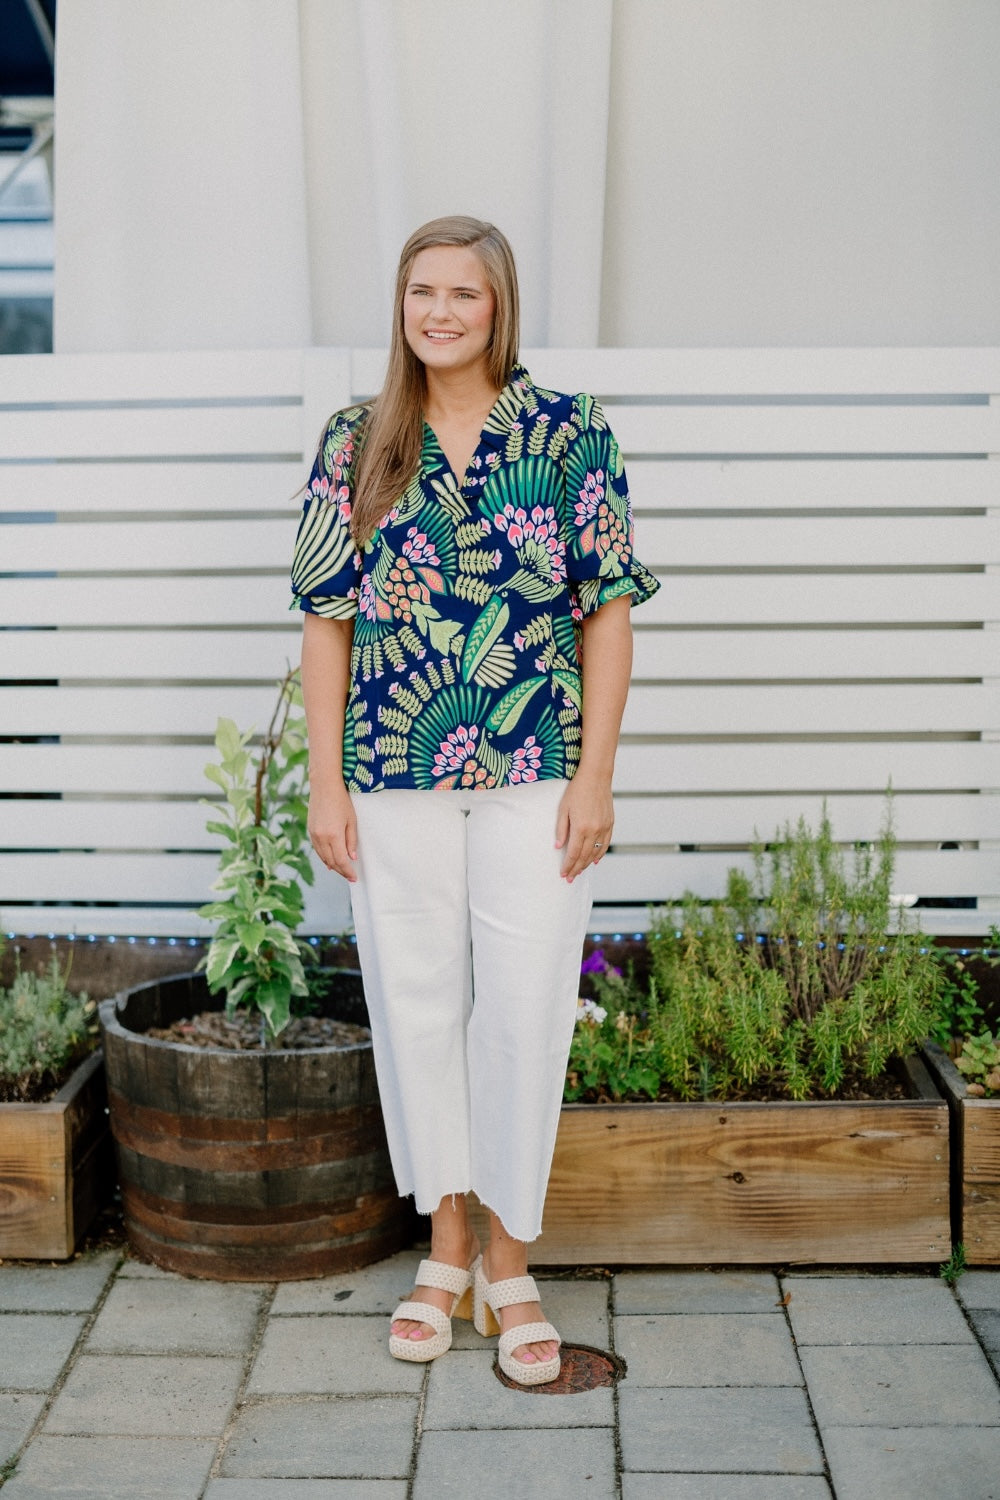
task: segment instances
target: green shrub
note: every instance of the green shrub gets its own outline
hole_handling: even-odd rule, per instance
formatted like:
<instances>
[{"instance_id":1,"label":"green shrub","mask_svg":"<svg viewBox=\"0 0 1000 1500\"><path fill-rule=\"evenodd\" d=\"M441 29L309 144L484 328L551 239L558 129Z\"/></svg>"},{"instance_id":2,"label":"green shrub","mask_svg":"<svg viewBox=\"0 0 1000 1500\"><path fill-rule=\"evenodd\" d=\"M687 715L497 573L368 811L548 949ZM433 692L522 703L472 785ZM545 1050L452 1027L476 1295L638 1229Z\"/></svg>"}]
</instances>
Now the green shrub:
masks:
<instances>
[{"instance_id":1,"label":"green shrub","mask_svg":"<svg viewBox=\"0 0 1000 1500\"><path fill-rule=\"evenodd\" d=\"M96 1005L85 995L74 996L67 991L68 969L62 969L54 955L46 971L39 975L17 969L9 989L0 987L0 1099L10 1102L38 1099L51 1092L66 1072L91 1050L96 1040Z\"/></svg>"},{"instance_id":2,"label":"green shrub","mask_svg":"<svg viewBox=\"0 0 1000 1500\"><path fill-rule=\"evenodd\" d=\"M996 1038L987 1030L978 1036L966 1038L955 1065L967 1080L967 1089L970 1094L982 1096L992 1096L1000 1093L1000 1034Z\"/></svg>"},{"instance_id":3,"label":"green shrub","mask_svg":"<svg viewBox=\"0 0 1000 1500\"><path fill-rule=\"evenodd\" d=\"M891 1058L911 1052L936 1024L945 981L942 968L924 937L904 930L890 897L894 844L888 823L875 849L857 848L850 862L835 842L826 813L816 834L803 821L779 831L771 847L754 846L754 879L731 869L725 898L707 908L691 894L678 906L654 911L648 936L651 973L647 988L605 966L591 975L601 1016L584 1007L574 1034L565 1097L737 1098L751 1090L796 1099L831 1096L849 1079L879 1077Z\"/></svg>"}]
</instances>

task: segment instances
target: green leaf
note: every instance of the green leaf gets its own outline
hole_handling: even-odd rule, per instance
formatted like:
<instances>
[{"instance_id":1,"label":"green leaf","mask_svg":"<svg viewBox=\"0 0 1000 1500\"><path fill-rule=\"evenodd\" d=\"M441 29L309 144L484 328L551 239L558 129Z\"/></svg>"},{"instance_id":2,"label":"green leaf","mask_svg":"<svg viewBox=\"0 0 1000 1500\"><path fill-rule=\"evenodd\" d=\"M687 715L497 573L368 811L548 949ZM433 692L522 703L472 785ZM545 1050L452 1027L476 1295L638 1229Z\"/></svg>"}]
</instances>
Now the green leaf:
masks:
<instances>
[{"instance_id":1,"label":"green leaf","mask_svg":"<svg viewBox=\"0 0 1000 1500\"><path fill-rule=\"evenodd\" d=\"M240 751L243 741L239 731L234 721L230 719L219 717L217 724L215 742L221 756L226 760L230 759Z\"/></svg>"},{"instance_id":2,"label":"green leaf","mask_svg":"<svg viewBox=\"0 0 1000 1500\"><path fill-rule=\"evenodd\" d=\"M241 945L238 939L234 938L221 942L217 937L210 946L206 965L206 976L209 987L213 992L221 986L227 972L240 950Z\"/></svg>"},{"instance_id":3,"label":"green leaf","mask_svg":"<svg viewBox=\"0 0 1000 1500\"><path fill-rule=\"evenodd\" d=\"M462 656L461 669L463 680L467 683L471 681L477 669L508 622L510 614L508 604L498 597L494 597L485 607L469 630Z\"/></svg>"},{"instance_id":4,"label":"green leaf","mask_svg":"<svg viewBox=\"0 0 1000 1500\"><path fill-rule=\"evenodd\" d=\"M514 729L530 699L546 681L543 677L536 677L519 683L501 698L487 720L487 727L501 737Z\"/></svg>"},{"instance_id":5,"label":"green leaf","mask_svg":"<svg viewBox=\"0 0 1000 1500\"><path fill-rule=\"evenodd\" d=\"M582 694L580 681L577 676L555 667L552 672L553 679L557 681L564 690L566 694L578 709L582 711Z\"/></svg>"},{"instance_id":6,"label":"green leaf","mask_svg":"<svg viewBox=\"0 0 1000 1500\"><path fill-rule=\"evenodd\" d=\"M214 763L209 763L204 768L204 773L205 777L217 785L224 791L228 790L229 782L220 768Z\"/></svg>"}]
</instances>

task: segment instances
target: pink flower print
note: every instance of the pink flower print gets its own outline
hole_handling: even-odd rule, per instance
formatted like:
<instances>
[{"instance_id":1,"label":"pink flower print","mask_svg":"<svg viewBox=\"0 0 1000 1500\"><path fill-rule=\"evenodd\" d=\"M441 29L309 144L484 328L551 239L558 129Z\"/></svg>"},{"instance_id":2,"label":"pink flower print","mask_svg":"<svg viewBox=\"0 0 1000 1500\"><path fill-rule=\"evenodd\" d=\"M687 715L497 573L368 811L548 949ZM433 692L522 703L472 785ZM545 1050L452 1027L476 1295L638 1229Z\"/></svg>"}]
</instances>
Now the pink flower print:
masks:
<instances>
[{"instance_id":1,"label":"pink flower print","mask_svg":"<svg viewBox=\"0 0 1000 1500\"><path fill-rule=\"evenodd\" d=\"M538 771L541 764L541 748L537 745L535 736L529 736L521 747L514 750L509 777L510 784L538 781Z\"/></svg>"},{"instance_id":2,"label":"pink flower print","mask_svg":"<svg viewBox=\"0 0 1000 1500\"><path fill-rule=\"evenodd\" d=\"M523 651L526 643L522 632L515 632L513 638L513 643L516 650Z\"/></svg>"},{"instance_id":3,"label":"pink flower print","mask_svg":"<svg viewBox=\"0 0 1000 1500\"><path fill-rule=\"evenodd\" d=\"M435 774L442 775L449 771L457 771L462 770L467 760L475 757L476 745L479 733L479 727L475 725L469 726L459 725L440 742L439 750L434 759Z\"/></svg>"},{"instance_id":4,"label":"pink flower print","mask_svg":"<svg viewBox=\"0 0 1000 1500\"><path fill-rule=\"evenodd\" d=\"M425 533L419 531L415 525L408 529L407 538L402 547L402 553L412 565L425 564L434 566L439 565L440 560L435 551L433 543L429 542Z\"/></svg>"},{"instance_id":5,"label":"pink flower print","mask_svg":"<svg viewBox=\"0 0 1000 1500\"><path fill-rule=\"evenodd\" d=\"M524 509L507 503L502 510L494 515L494 524L497 529L506 533L508 540L512 546L516 548L522 545L524 537L524 527L527 521L527 514Z\"/></svg>"},{"instance_id":6,"label":"pink flower print","mask_svg":"<svg viewBox=\"0 0 1000 1500\"><path fill-rule=\"evenodd\" d=\"M370 574L365 573L362 577L358 598L358 611L367 619L372 621L378 618L377 610L378 598L372 582Z\"/></svg>"},{"instance_id":7,"label":"pink flower print","mask_svg":"<svg viewBox=\"0 0 1000 1500\"><path fill-rule=\"evenodd\" d=\"M310 492L313 497L325 500L328 495L330 486L329 480L327 476L323 475L312 480Z\"/></svg>"},{"instance_id":8,"label":"pink flower print","mask_svg":"<svg viewBox=\"0 0 1000 1500\"><path fill-rule=\"evenodd\" d=\"M580 497L575 506L575 521L577 526L582 528L594 517L605 494L604 481L604 471L599 469L595 472L590 471L586 474L583 488L578 492Z\"/></svg>"},{"instance_id":9,"label":"pink flower print","mask_svg":"<svg viewBox=\"0 0 1000 1500\"><path fill-rule=\"evenodd\" d=\"M398 519L399 509L398 505L390 510L381 520L378 525L378 530L384 530L394 523Z\"/></svg>"}]
</instances>

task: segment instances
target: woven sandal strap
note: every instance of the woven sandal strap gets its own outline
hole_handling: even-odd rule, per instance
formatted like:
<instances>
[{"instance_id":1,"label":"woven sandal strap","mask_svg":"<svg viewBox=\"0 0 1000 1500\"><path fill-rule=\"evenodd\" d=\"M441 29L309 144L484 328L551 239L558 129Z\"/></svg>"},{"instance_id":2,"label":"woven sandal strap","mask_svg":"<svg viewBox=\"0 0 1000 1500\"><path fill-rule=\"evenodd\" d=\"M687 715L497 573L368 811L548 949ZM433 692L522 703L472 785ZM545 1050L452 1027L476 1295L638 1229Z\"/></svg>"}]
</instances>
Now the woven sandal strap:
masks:
<instances>
[{"instance_id":1,"label":"woven sandal strap","mask_svg":"<svg viewBox=\"0 0 1000 1500\"><path fill-rule=\"evenodd\" d=\"M432 1287L459 1295L468 1289L472 1279L471 1272L467 1269L428 1259L420 1261L414 1285Z\"/></svg>"},{"instance_id":2,"label":"woven sandal strap","mask_svg":"<svg viewBox=\"0 0 1000 1500\"><path fill-rule=\"evenodd\" d=\"M536 1322L517 1326L501 1335L498 1344L499 1351L509 1357L517 1347L534 1343L553 1341L560 1344L560 1337L556 1329L549 1322Z\"/></svg>"},{"instance_id":3,"label":"woven sandal strap","mask_svg":"<svg viewBox=\"0 0 1000 1500\"><path fill-rule=\"evenodd\" d=\"M446 1334L450 1327L450 1317L431 1304L414 1301L402 1301L392 1315L392 1323L401 1320L412 1320L430 1325L437 1334Z\"/></svg>"},{"instance_id":4,"label":"woven sandal strap","mask_svg":"<svg viewBox=\"0 0 1000 1500\"><path fill-rule=\"evenodd\" d=\"M532 1276L524 1276L505 1279L488 1284L486 1299L495 1311L512 1304L536 1302L540 1300L536 1283Z\"/></svg>"}]
</instances>

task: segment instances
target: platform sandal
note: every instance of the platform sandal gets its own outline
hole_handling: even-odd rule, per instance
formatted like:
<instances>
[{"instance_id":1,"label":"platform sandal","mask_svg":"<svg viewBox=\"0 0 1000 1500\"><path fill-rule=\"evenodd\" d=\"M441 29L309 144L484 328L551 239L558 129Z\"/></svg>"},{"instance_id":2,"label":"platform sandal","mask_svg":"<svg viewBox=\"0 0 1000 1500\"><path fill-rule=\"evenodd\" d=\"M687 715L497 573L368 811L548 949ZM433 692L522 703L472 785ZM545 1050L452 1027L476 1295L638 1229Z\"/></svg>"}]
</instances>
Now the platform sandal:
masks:
<instances>
[{"instance_id":1,"label":"platform sandal","mask_svg":"<svg viewBox=\"0 0 1000 1500\"><path fill-rule=\"evenodd\" d=\"M503 1373L519 1384L529 1386L549 1383L558 1377L562 1363L558 1353L549 1360L527 1363L514 1358L513 1351L520 1346L545 1341L562 1342L556 1330L549 1322L536 1322L519 1325L502 1333L497 1315L501 1309L514 1304L539 1301L537 1285L531 1276L509 1278L492 1283L487 1282L480 1258L474 1269L474 1326L483 1337L500 1333L498 1349L500 1367Z\"/></svg>"},{"instance_id":2,"label":"platform sandal","mask_svg":"<svg viewBox=\"0 0 1000 1500\"><path fill-rule=\"evenodd\" d=\"M450 1316L431 1304L407 1299L397 1306L390 1320L409 1319L426 1324L435 1329L432 1337L420 1339L406 1338L390 1333L389 1349L394 1358L414 1362L428 1362L447 1352L452 1342L451 1317L469 1318L471 1314L473 1277L481 1261L480 1255L469 1269L431 1260L422 1260L418 1266L415 1285L437 1288L455 1294Z\"/></svg>"}]
</instances>

